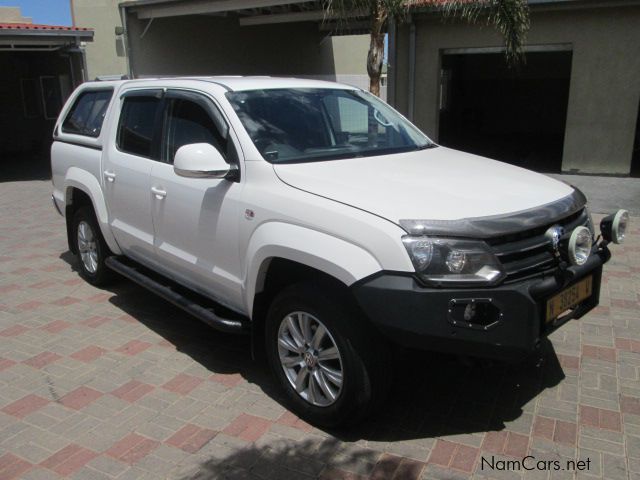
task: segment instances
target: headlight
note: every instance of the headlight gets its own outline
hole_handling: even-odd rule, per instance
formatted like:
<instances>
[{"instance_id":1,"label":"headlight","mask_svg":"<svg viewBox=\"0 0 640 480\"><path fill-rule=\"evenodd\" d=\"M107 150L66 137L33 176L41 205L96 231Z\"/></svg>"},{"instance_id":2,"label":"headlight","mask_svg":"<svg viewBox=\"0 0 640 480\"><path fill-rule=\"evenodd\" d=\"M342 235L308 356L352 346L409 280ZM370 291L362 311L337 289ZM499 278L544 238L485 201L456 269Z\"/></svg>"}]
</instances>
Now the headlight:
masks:
<instances>
[{"instance_id":1,"label":"headlight","mask_svg":"<svg viewBox=\"0 0 640 480\"><path fill-rule=\"evenodd\" d=\"M583 226L576 227L570 236L568 248L569 260L572 265L583 265L587 260L591 252L592 242L592 235L589 229Z\"/></svg>"},{"instance_id":2,"label":"headlight","mask_svg":"<svg viewBox=\"0 0 640 480\"><path fill-rule=\"evenodd\" d=\"M459 283L494 284L504 276L500 264L485 242L479 241L429 237L425 236L404 236L402 240L419 277L427 282L444 283Z\"/></svg>"}]
</instances>

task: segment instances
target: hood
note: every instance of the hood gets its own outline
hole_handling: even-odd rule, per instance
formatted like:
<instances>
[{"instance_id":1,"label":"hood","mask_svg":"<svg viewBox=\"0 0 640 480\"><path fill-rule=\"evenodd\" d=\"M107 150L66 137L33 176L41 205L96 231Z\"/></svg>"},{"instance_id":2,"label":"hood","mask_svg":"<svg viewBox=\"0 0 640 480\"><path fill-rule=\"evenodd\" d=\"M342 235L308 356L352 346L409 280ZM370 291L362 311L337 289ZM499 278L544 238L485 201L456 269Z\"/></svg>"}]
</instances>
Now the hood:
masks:
<instances>
[{"instance_id":1,"label":"hood","mask_svg":"<svg viewBox=\"0 0 640 480\"><path fill-rule=\"evenodd\" d=\"M546 176L515 166L443 147L400 154L295 164L273 164L277 177L290 186L349 205L385 218L397 224L406 219L424 219L440 221L453 221L483 217L506 215L532 209L558 201L574 193L574 189L566 184Z\"/></svg>"}]
</instances>

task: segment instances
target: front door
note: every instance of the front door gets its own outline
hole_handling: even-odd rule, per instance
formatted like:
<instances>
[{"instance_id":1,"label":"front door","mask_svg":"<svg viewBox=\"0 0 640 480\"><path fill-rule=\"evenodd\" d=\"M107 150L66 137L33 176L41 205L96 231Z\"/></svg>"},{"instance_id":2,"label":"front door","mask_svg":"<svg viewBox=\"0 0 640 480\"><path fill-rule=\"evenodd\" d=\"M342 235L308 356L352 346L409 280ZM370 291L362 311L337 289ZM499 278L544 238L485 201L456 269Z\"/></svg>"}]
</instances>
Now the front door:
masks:
<instances>
[{"instance_id":1,"label":"front door","mask_svg":"<svg viewBox=\"0 0 640 480\"><path fill-rule=\"evenodd\" d=\"M141 261L152 261L154 253L151 207L150 177L152 166L156 163L159 156L158 142L154 140L163 91L155 90L138 90L126 93L121 97L120 114L117 131L113 133L116 141L110 141L103 165L103 185L109 211L109 222L113 233L122 251L128 255Z\"/></svg>"},{"instance_id":2,"label":"front door","mask_svg":"<svg viewBox=\"0 0 640 480\"><path fill-rule=\"evenodd\" d=\"M157 259L167 275L200 292L228 304L234 304L240 288L239 274L225 265L239 266L237 243L238 215L238 198L242 183L224 179L200 178L187 178L179 176L174 172L173 161L177 150L184 145L196 143L209 143L219 150L229 163L238 163L238 156L226 121L211 99L195 92L179 91L168 91L165 96L162 126L161 163L153 164L151 186L155 193L152 202L153 221L155 229L155 244Z\"/></svg>"}]
</instances>

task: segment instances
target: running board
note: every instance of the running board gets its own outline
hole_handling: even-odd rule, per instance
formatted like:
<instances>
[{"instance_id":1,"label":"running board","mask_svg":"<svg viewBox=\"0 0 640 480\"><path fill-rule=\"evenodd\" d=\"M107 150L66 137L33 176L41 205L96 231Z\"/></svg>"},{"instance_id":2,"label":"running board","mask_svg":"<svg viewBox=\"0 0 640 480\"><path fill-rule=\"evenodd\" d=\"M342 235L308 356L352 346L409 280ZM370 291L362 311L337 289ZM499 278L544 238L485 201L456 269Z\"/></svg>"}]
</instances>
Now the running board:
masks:
<instances>
[{"instance_id":1,"label":"running board","mask_svg":"<svg viewBox=\"0 0 640 480\"><path fill-rule=\"evenodd\" d=\"M249 320L231 311L196 293L189 290L154 272L123 257L111 256L105 259L105 265L112 270L131 280L161 297L217 330L230 333L245 334L250 333ZM222 316L215 311L224 311L226 316Z\"/></svg>"}]
</instances>

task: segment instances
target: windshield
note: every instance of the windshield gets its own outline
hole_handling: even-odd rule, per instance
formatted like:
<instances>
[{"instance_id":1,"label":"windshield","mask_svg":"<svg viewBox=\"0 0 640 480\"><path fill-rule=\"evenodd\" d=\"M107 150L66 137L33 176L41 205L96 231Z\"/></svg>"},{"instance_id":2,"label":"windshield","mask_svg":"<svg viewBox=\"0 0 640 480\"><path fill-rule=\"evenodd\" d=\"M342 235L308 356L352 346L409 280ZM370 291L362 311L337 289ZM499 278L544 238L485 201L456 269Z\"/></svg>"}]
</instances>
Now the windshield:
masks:
<instances>
[{"instance_id":1,"label":"windshield","mask_svg":"<svg viewBox=\"0 0 640 480\"><path fill-rule=\"evenodd\" d=\"M391 108L371 94L356 90L330 89L271 89L234 92L229 91L226 95L259 152L270 163L284 163L307 162L388 154L417 150L434 146L425 135Z\"/></svg>"}]
</instances>

